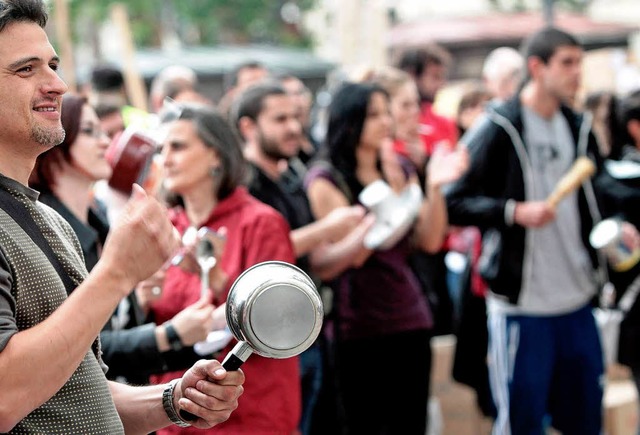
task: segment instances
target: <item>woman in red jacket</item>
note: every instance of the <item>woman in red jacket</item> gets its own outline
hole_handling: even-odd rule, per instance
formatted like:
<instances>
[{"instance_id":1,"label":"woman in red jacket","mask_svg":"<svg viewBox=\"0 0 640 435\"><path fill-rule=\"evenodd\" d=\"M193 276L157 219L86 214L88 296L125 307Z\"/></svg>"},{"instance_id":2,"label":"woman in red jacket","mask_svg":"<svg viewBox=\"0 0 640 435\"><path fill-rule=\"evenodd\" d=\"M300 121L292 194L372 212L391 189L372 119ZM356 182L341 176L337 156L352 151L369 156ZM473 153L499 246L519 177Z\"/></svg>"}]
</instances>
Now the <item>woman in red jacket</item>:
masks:
<instances>
[{"instance_id":1,"label":"woman in red jacket","mask_svg":"<svg viewBox=\"0 0 640 435\"><path fill-rule=\"evenodd\" d=\"M294 263L295 258L289 237L289 226L275 210L250 196L242 184L245 163L236 137L225 119L209 107L196 105L179 106L177 118L168 123L168 134L163 145L163 188L168 192L174 226L183 234L191 227L196 228L206 227L217 232L224 228L226 243L210 276L212 302L218 307L214 314L224 313L224 305L231 284L244 270L255 264L269 260L278 260ZM241 367L246 375L245 391L238 409L228 421L216 427L215 434L295 434L300 414L301 401L297 357L277 361L254 355ZM168 269L161 299L152 305L151 309L158 323L171 318L176 312L200 299L201 280L198 274L173 265ZM158 433L203 433L195 429L181 429L175 426ZM176 373L167 373L154 379L159 383L175 378ZM231 343L218 358L223 358L235 343Z\"/></svg>"}]
</instances>

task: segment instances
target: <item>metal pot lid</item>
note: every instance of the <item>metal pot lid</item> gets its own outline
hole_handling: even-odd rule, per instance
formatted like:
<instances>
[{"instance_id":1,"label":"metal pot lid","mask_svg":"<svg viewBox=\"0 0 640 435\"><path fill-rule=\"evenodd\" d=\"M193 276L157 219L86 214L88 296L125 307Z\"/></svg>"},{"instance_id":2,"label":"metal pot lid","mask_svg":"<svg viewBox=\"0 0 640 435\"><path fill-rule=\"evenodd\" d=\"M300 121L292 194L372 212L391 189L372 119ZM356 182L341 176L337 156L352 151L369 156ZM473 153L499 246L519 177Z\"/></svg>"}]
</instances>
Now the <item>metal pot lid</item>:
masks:
<instances>
[{"instance_id":1,"label":"metal pot lid","mask_svg":"<svg viewBox=\"0 0 640 435\"><path fill-rule=\"evenodd\" d=\"M322 301L312 280L299 268L288 263L277 261L267 261L249 268L238 277L232 286L227 299L227 323L234 336L240 341L245 341L261 356L273 358L286 358L294 356L306 350L315 341L321 330L323 317Z\"/></svg>"},{"instance_id":2,"label":"metal pot lid","mask_svg":"<svg viewBox=\"0 0 640 435\"><path fill-rule=\"evenodd\" d=\"M258 295L251 306L248 318L251 331L257 340L265 346L274 351L292 350L304 345L313 334L316 324L316 310L313 302L307 293L298 287L288 284L276 284L265 289Z\"/></svg>"}]
</instances>

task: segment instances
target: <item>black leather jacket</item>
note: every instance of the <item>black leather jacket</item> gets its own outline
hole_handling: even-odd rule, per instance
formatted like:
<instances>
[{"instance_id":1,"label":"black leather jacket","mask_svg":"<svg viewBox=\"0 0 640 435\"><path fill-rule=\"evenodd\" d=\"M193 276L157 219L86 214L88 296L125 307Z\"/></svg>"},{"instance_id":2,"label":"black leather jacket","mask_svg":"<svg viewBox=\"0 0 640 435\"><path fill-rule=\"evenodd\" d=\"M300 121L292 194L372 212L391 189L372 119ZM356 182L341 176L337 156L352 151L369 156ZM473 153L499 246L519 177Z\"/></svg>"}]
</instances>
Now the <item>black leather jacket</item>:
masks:
<instances>
[{"instance_id":1,"label":"black leather jacket","mask_svg":"<svg viewBox=\"0 0 640 435\"><path fill-rule=\"evenodd\" d=\"M529 283L531 270L531 246L533 239L527 229L511 222L514 204L532 198L533 180L528 148L523 139L522 109L520 101L518 97L496 107L488 107L486 115L460 140L468 146L470 157L470 167L466 174L457 181L444 189L451 225L478 226L485 237L488 232L498 235L500 252L497 258L494 277L487 280L492 292L505 298L510 303L517 304L521 289ZM562 113L567 118L576 146L576 156L588 156L596 163L598 170L596 178L601 171L602 163L595 138L591 132L590 118L575 113L567 107L562 107ZM594 268L603 274L597 254L588 244L588 236L594 222L601 218L592 184L588 180L579 191L579 207L581 219L581 233L583 242L589 251Z\"/></svg>"}]
</instances>

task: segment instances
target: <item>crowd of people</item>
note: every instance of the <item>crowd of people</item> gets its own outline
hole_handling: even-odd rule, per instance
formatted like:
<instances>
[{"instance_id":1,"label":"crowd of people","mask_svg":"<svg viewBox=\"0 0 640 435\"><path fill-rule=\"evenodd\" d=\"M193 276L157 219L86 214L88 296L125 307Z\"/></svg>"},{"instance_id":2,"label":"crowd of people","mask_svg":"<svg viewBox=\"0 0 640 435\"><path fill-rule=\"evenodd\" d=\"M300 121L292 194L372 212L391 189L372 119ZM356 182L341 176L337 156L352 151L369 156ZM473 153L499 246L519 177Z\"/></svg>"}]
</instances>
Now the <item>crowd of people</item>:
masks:
<instances>
[{"instance_id":1,"label":"crowd of people","mask_svg":"<svg viewBox=\"0 0 640 435\"><path fill-rule=\"evenodd\" d=\"M552 427L566 434L601 434L604 354L592 311L603 288L616 287L616 300L640 288L640 263L619 272L588 242L591 229L606 217L618 219L626 247L640 251L638 200L640 196L640 91L623 96L603 92L578 103L583 48L573 35L552 26L526 37L520 50L502 46L489 54L476 84L461 98L456 120L437 113L434 103L453 64L449 52L437 45L407 50L391 65L344 71L330 90L331 101L322 114L314 111L313 92L293 74L277 75L253 59L236 67L226 80L227 93L217 102L200 90L194 70L176 64L158 73L151 86L149 115L130 110L121 72L110 66L97 66L83 91L71 94L56 72L60 61L43 30L48 17L42 0L0 0L1 123L0 136L0 391L0 433L69 433L364 434L426 434L428 427L433 335L458 334L454 377L476 389L479 408L493 420L493 434L539 434ZM227 297L234 281L252 265L273 260L295 264L312 278L324 302L324 325L319 339L298 356L279 360L253 354L239 370L226 372L220 364L235 344L226 324ZM109 152L134 136L138 133L153 145L130 186L116 186L117 169ZM618 361L629 366L640 390L640 304L633 300L621 326ZM597 172L555 206L545 200L579 156L592 160ZM205 270L196 257L202 227L214 236L214 265ZM228 333L218 347L208 346L212 331ZM451 253L461 254L462 266L453 269Z\"/></svg>"}]
</instances>

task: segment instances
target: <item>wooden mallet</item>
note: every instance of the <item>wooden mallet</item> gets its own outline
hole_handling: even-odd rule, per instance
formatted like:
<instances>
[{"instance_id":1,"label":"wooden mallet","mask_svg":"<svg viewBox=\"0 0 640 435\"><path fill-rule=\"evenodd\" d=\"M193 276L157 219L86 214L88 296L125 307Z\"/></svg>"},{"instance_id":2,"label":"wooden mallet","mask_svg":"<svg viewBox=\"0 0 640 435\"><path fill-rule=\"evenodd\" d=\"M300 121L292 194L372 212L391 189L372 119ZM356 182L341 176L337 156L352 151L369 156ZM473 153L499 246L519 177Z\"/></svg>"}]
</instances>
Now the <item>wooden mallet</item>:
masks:
<instances>
[{"instance_id":1,"label":"wooden mallet","mask_svg":"<svg viewBox=\"0 0 640 435\"><path fill-rule=\"evenodd\" d=\"M546 201L549 206L555 209L561 200L570 193L577 189L583 182L595 174L596 168L594 163L588 158L583 156L578 158L564 176L559 180L554 189L548 197Z\"/></svg>"}]
</instances>

